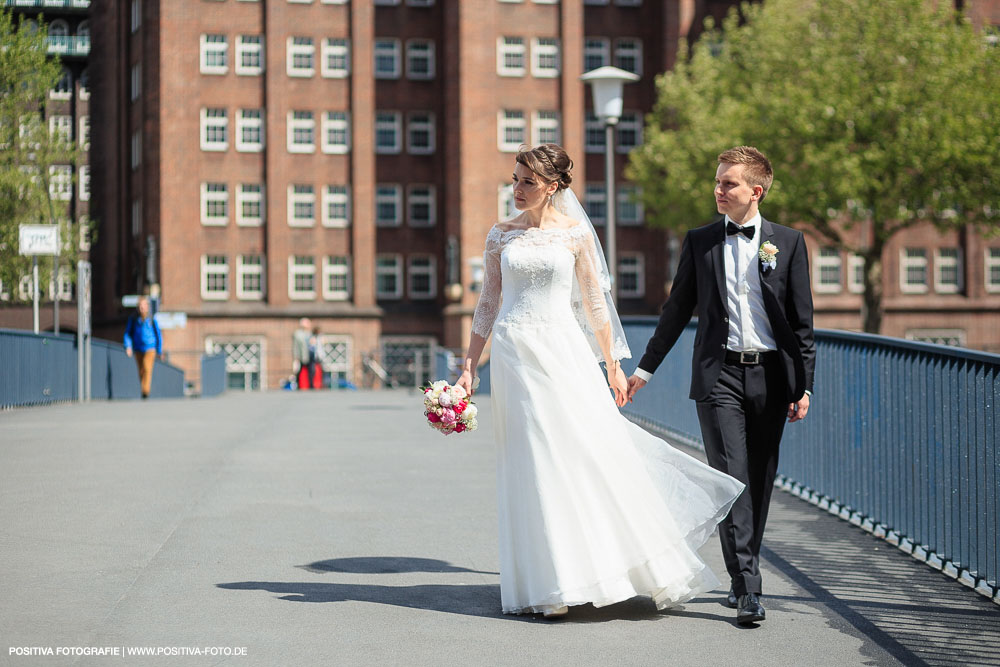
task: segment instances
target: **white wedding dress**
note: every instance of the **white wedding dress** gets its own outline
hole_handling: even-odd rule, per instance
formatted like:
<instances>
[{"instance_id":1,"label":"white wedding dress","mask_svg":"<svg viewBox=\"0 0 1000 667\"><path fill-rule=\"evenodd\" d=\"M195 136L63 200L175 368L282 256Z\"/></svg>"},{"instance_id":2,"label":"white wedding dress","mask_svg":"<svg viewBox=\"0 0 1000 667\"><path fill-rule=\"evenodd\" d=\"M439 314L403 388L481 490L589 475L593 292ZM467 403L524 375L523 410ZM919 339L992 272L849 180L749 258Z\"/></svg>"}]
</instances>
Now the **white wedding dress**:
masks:
<instances>
[{"instance_id":1,"label":"white wedding dress","mask_svg":"<svg viewBox=\"0 0 1000 667\"><path fill-rule=\"evenodd\" d=\"M473 332L493 339L490 361L491 392L498 456L498 503L501 593L503 613L539 612L565 605L608 605L640 595L650 596L659 609L675 605L720 584L695 551L705 543L743 489L742 483L684 454L625 419L618 411L595 355L571 307L576 279L590 325L597 331L607 321L607 310L593 261L595 244L589 226L579 224L567 229L491 229L487 237L483 291L473 319Z\"/></svg>"}]
</instances>

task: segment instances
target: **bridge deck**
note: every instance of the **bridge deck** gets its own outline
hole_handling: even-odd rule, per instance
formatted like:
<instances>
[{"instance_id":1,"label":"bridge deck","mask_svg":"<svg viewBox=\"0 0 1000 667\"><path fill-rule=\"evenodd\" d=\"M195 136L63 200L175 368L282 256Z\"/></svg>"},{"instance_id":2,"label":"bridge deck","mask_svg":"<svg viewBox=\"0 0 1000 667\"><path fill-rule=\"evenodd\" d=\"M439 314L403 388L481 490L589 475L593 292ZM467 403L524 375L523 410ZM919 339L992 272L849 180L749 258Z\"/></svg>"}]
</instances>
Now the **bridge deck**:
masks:
<instances>
[{"instance_id":1,"label":"bridge deck","mask_svg":"<svg viewBox=\"0 0 1000 667\"><path fill-rule=\"evenodd\" d=\"M776 492L765 551L766 622L754 630L738 627L719 590L664 614L639 599L602 609L578 608L561 622L501 615L496 545L494 463L489 400L483 399L479 432L444 438L422 425L418 398L408 392L299 394L285 392L210 399L53 406L0 413L0 556L3 590L0 600L0 665L127 664L226 665L702 665L997 665L1000 654L1000 609L980 596L838 519L782 492ZM10 654L10 648L64 646L245 647L247 656L186 658L28 658ZM702 550L712 567L725 574L716 539Z\"/></svg>"}]
</instances>

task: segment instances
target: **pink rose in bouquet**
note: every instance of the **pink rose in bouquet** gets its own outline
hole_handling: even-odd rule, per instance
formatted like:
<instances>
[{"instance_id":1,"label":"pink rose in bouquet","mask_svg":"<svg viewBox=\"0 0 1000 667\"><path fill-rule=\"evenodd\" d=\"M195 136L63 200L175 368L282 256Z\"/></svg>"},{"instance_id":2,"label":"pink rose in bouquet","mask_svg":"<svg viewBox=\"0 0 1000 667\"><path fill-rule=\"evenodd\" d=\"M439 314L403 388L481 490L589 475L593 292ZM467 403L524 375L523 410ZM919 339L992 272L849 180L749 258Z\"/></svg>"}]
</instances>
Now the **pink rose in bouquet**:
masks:
<instances>
[{"instance_id":1,"label":"pink rose in bouquet","mask_svg":"<svg viewBox=\"0 0 1000 667\"><path fill-rule=\"evenodd\" d=\"M478 411L474 403L470 400L466 391L462 387L449 385L446 381L441 380L433 383L423 390L424 414L429 426L447 435L454 432L459 433L476 430L479 426L476 418Z\"/></svg>"}]
</instances>

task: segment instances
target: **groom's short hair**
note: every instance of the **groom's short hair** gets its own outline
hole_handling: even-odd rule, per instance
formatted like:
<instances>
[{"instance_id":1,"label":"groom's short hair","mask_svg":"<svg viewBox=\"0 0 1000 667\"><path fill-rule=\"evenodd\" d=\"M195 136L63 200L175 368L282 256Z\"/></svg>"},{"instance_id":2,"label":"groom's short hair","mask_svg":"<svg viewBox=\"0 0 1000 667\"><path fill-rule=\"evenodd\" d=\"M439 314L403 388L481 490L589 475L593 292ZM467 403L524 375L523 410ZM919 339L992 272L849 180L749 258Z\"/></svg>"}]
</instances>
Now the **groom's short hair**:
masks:
<instances>
[{"instance_id":1,"label":"groom's short hair","mask_svg":"<svg viewBox=\"0 0 1000 667\"><path fill-rule=\"evenodd\" d=\"M773 181L773 172L771 164L767 157L754 147L748 146L739 146L727 150L719 154L718 163L740 164L745 166L744 173L747 182L752 186L761 186L763 190L760 200L764 199Z\"/></svg>"}]
</instances>

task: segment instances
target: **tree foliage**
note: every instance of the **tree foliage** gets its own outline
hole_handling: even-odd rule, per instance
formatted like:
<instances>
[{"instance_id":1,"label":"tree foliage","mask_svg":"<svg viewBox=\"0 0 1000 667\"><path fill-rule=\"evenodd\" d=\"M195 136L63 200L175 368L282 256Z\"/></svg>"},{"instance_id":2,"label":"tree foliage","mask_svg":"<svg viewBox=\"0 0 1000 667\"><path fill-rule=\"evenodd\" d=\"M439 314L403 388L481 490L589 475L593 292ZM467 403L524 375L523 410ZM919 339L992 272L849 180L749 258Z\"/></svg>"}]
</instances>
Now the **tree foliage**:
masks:
<instances>
[{"instance_id":1,"label":"tree foliage","mask_svg":"<svg viewBox=\"0 0 1000 667\"><path fill-rule=\"evenodd\" d=\"M72 276L78 254L79 224L69 219L68 201L52 196L53 167L75 165L80 155L72 136L50 131L46 116L46 102L49 92L61 78L62 68L58 60L48 56L46 26L28 22L22 16L18 20L10 11L0 9L0 278L4 290L16 298L18 284L22 276L30 274L31 258L17 254L20 224L59 224L62 244L59 262L66 275ZM50 283L53 262L40 257L40 282L44 287Z\"/></svg>"},{"instance_id":2,"label":"tree foliage","mask_svg":"<svg viewBox=\"0 0 1000 667\"><path fill-rule=\"evenodd\" d=\"M644 202L653 224L681 230L703 224L715 212L711 192L717 154L731 145L755 145L772 159L776 181L761 207L769 219L812 228L831 245L865 258L865 330L878 331L881 320L881 258L887 242L894 234L926 220L941 229L970 224L995 230L1000 221L1000 163L997 146L1000 133L1000 49L988 46L983 36L946 3L923 0L768 0L761 4L743 4L718 26L709 23L703 36L690 50L683 44L676 69L657 78L658 102L648 118L644 145L631 156L630 177L642 185Z\"/></svg>"}]
</instances>

